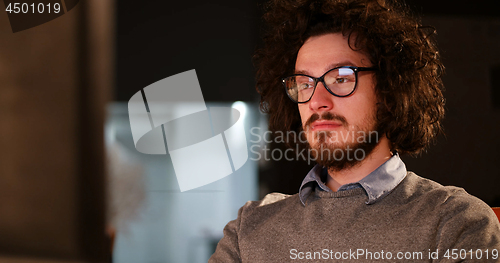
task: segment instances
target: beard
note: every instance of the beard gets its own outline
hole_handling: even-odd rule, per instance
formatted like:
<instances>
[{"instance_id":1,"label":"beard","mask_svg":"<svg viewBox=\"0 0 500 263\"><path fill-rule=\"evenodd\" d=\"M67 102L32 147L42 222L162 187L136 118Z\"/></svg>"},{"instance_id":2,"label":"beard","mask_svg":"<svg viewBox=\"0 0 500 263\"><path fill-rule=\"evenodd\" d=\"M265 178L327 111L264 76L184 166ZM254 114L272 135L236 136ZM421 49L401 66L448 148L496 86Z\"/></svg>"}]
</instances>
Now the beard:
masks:
<instances>
[{"instance_id":1,"label":"beard","mask_svg":"<svg viewBox=\"0 0 500 263\"><path fill-rule=\"evenodd\" d=\"M381 130L375 116L371 115L362 122L362 126L350 126L343 116L333 114L329 112L325 112L320 116L316 113L312 115L306 122L303 127L307 135L307 139L312 157L316 162L331 171L338 171L351 168L361 163L374 149L378 144L379 140L378 136ZM310 126L315 120L321 120L338 121L342 123L343 131L319 131L309 132Z\"/></svg>"}]
</instances>

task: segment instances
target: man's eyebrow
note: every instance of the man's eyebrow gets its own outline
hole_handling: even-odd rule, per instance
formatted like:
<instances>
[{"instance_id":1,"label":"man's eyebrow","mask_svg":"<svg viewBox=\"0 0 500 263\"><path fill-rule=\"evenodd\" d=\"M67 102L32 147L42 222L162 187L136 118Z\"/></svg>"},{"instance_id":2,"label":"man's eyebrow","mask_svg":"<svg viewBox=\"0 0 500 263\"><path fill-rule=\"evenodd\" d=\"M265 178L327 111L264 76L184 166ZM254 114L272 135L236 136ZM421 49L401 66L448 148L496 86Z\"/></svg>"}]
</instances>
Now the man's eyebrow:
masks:
<instances>
[{"instance_id":1,"label":"man's eyebrow","mask_svg":"<svg viewBox=\"0 0 500 263\"><path fill-rule=\"evenodd\" d=\"M324 72L326 72L334 68L345 66L354 66L356 65L352 62L347 60L345 61L340 62L336 63L333 63L328 66L324 69ZM307 70L296 70L295 69L294 74L302 74L312 76Z\"/></svg>"}]
</instances>

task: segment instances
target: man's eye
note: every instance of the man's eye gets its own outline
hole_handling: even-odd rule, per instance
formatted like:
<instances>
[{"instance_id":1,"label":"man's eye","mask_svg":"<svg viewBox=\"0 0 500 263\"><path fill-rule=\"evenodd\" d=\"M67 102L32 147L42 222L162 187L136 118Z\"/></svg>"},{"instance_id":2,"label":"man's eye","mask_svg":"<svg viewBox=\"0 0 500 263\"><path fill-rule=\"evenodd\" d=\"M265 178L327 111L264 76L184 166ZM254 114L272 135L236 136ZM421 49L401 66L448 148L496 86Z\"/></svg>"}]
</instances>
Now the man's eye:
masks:
<instances>
[{"instance_id":1,"label":"man's eye","mask_svg":"<svg viewBox=\"0 0 500 263\"><path fill-rule=\"evenodd\" d=\"M298 86L299 90L301 90L313 88L313 85L310 83L300 83Z\"/></svg>"},{"instance_id":2,"label":"man's eye","mask_svg":"<svg viewBox=\"0 0 500 263\"><path fill-rule=\"evenodd\" d=\"M347 78L337 78L335 82L336 83L340 84L348 82L350 80Z\"/></svg>"}]
</instances>

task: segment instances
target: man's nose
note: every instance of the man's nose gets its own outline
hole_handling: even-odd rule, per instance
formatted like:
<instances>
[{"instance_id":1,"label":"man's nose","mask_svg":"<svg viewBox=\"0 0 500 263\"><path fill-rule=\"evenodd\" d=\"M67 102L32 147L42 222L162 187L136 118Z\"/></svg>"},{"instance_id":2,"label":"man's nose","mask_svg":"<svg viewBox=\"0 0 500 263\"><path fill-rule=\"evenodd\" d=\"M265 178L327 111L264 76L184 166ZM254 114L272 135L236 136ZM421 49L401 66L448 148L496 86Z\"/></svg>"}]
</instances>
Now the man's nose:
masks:
<instances>
[{"instance_id":1,"label":"man's nose","mask_svg":"<svg viewBox=\"0 0 500 263\"><path fill-rule=\"evenodd\" d=\"M333 101L334 97L326 88L323 84L322 82L319 82L316 87L315 91L310 101L309 102L309 106L312 111L328 111L332 109L334 105L333 106Z\"/></svg>"}]
</instances>

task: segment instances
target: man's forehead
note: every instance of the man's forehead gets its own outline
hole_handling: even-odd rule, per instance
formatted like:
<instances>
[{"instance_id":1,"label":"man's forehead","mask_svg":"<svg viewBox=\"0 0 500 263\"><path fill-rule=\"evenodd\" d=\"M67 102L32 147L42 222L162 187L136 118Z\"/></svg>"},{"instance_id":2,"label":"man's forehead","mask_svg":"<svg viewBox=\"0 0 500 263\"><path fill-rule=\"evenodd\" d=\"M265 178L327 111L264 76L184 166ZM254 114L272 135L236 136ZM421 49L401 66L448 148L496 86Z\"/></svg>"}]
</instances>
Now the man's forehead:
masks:
<instances>
[{"instance_id":1,"label":"man's forehead","mask_svg":"<svg viewBox=\"0 0 500 263\"><path fill-rule=\"evenodd\" d=\"M331 69L344 66L358 66L360 65L356 65L353 61L349 60L343 60L339 62L333 62L325 67L323 70L326 72ZM312 75L312 72L305 68L297 68L297 64L294 73L295 74L301 74L308 75Z\"/></svg>"}]
</instances>

